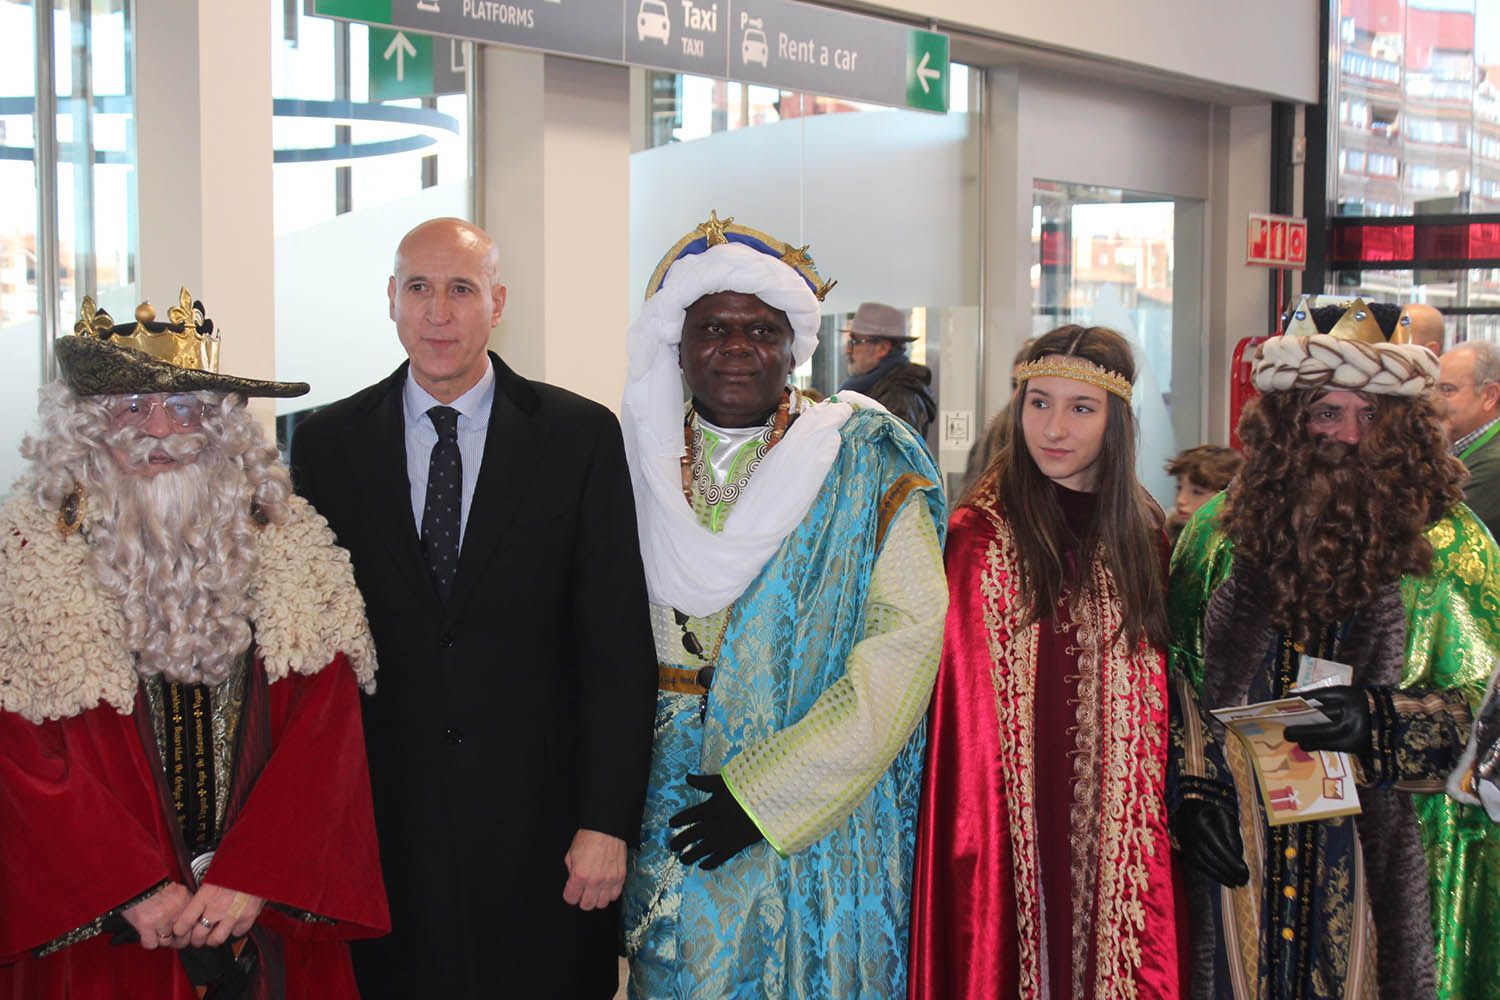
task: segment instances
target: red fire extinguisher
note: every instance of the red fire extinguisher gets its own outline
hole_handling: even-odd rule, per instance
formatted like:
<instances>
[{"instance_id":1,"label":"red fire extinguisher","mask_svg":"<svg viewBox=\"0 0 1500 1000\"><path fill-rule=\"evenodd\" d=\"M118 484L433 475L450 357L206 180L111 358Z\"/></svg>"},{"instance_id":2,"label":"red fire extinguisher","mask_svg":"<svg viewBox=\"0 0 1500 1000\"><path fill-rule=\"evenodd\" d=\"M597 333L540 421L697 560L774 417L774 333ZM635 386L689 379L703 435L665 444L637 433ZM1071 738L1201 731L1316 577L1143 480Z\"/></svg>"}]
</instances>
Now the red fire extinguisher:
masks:
<instances>
[{"instance_id":1,"label":"red fire extinguisher","mask_svg":"<svg viewBox=\"0 0 1500 1000\"><path fill-rule=\"evenodd\" d=\"M1252 382L1251 375L1255 348L1268 338L1263 336L1241 338L1232 354L1230 378L1230 447L1241 451L1242 445L1237 432L1240 416L1245 405L1259 395Z\"/></svg>"}]
</instances>

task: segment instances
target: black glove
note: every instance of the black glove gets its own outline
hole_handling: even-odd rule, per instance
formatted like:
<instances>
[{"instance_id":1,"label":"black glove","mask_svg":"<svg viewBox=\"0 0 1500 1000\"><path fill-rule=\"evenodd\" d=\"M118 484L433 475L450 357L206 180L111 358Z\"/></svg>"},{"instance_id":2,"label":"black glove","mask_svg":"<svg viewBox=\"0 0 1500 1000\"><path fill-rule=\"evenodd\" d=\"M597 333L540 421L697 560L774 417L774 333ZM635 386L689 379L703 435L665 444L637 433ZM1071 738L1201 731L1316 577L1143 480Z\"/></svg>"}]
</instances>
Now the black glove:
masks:
<instances>
[{"instance_id":1,"label":"black glove","mask_svg":"<svg viewBox=\"0 0 1500 1000\"><path fill-rule=\"evenodd\" d=\"M715 869L746 848L763 839L762 834L729 791L721 775L688 774L686 781L690 786L710 794L708 800L683 810L671 817L668 823L674 828L683 827L670 841L670 846L684 864L699 863L704 870Z\"/></svg>"},{"instance_id":2,"label":"black glove","mask_svg":"<svg viewBox=\"0 0 1500 1000\"><path fill-rule=\"evenodd\" d=\"M1248 881L1249 873L1243 857L1242 841L1235 818L1218 805L1199 799L1183 799L1171 820L1172 831L1178 842L1183 857L1193 868L1223 885L1231 887L1244 886Z\"/></svg>"},{"instance_id":3,"label":"black glove","mask_svg":"<svg viewBox=\"0 0 1500 1000\"><path fill-rule=\"evenodd\" d=\"M1285 738L1301 745L1304 750L1343 751L1363 755L1370 754L1370 711L1365 688L1357 686L1338 686L1306 692L1302 696L1310 700L1317 700L1320 709L1331 721L1327 723L1291 726L1285 729Z\"/></svg>"}]
</instances>

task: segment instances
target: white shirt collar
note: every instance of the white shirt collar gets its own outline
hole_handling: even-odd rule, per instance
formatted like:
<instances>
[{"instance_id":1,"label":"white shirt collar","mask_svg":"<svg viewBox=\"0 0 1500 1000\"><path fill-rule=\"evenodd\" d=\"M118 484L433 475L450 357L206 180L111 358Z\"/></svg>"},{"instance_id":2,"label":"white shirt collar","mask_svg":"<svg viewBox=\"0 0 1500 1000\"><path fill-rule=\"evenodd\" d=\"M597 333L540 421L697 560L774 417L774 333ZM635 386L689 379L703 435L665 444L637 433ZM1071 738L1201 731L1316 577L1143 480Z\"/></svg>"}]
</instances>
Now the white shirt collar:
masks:
<instances>
[{"instance_id":1,"label":"white shirt collar","mask_svg":"<svg viewBox=\"0 0 1500 1000\"><path fill-rule=\"evenodd\" d=\"M451 403L443 404L420 386L408 369L403 391L404 416L406 425L410 428L426 420L427 411L435 406L446 405L458 411L461 419L467 422L487 420L495 383L495 376L492 362L487 356L485 370L476 384Z\"/></svg>"}]
</instances>

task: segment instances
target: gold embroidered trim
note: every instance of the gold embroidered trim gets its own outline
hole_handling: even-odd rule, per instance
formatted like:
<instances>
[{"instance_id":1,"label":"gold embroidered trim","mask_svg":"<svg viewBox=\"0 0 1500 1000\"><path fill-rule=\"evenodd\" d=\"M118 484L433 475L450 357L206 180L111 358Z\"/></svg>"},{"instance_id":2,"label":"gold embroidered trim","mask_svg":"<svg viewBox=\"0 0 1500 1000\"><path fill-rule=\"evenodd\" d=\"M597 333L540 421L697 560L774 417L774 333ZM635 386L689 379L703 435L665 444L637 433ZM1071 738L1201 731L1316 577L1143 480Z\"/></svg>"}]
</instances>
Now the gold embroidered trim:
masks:
<instances>
[{"instance_id":1,"label":"gold embroidered trim","mask_svg":"<svg viewBox=\"0 0 1500 1000\"><path fill-rule=\"evenodd\" d=\"M1102 725L1100 644L1102 640L1101 615L1095 599L1071 601L1070 612L1076 623L1078 682L1073 756L1074 798L1070 808L1072 915L1072 997L1085 996L1089 953L1093 948L1094 902L1099 862L1099 841L1094 832L1100 829L1100 807L1099 754Z\"/></svg>"},{"instance_id":2,"label":"gold embroidered trim","mask_svg":"<svg viewBox=\"0 0 1500 1000\"><path fill-rule=\"evenodd\" d=\"M1017 368L1014 376L1017 384L1036 377L1061 377L1094 385L1120 398L1127 403L1131 403L1132 389L1131 382L1121 375L1084 358L1071 355L1055 355L1024 363Z\"/></svg>"},{"instance_id":3,"label":"gold embroidered trim","mask_svg":"<svg viewBox=\"0 0 1500 1000\"><path fill-rule=\"evenodd\" d=\"M1080 670L1093 681L1080 683L1080 718L1095 721L1093 767L1078 783L1098 786L1093 805L1074 803L1074 854L1097 843L1085 865L1093 895L1075 903L1075 911L1092 909L1084 939L1094 958L1093 995L1135 998L1142 956L1139 936L1146 926L1145 895L1150 888L1145 860L1159 850L1153 832L1164 828L1165 670L1160 654L1144 644L1131 648L1120 638L1101 651L1101 641L1119 632L1119 595L1101 560L1091 568L1094 598L1074 612L1080 619L1080 644L1088 632L1093 652L1080 654ZM990 497L975 504L995 525L995 541L989 545L980 582L1000 742L999 769L1012 804L1011 843L1016 893L1020 992L1025 995L1040 993L1043 975L1041 898L1037 863L1034 789L1034 703L1038 624L1024 625L1013 534ZM1161 720L1161 726L1141 725L1143 715ZM1092 814L1080 835L1078 822ZM1075 968L1087 968L1075 953Z\"/></svg>"},{"instance_id":4,"label":"gold embroidered trim","mask_svg":"<svg viewBox=\"0 0 1500 1000\"><path fill-rule=\"evenodd\" d=\"M1024 996L1040 994L1043 980L1041 941L1042 923L1033 778L1034 688L1039 625L1020 625L1022 598L1016 573L1017 557L1011 530L989 498L976 505L995 524L995 540L989 545L980 581L986 637L992 663L990 674L999 729L999 771L1011 801L1011 847L1017 912L1019 993Z\"/></svg>"},{"instance_id":5,"label":"gold embroidered trim","mask_svg":"<svg viewBox=\"0 0 1500 1000\"><path fill-rule=\"evenodd\" d=\"M913 491L927 488L933 485L931 481L915 472L907 472L898 477L879 502L876 547L877 551L881 548L890 525Z\"/></svg>"}]
</instances>

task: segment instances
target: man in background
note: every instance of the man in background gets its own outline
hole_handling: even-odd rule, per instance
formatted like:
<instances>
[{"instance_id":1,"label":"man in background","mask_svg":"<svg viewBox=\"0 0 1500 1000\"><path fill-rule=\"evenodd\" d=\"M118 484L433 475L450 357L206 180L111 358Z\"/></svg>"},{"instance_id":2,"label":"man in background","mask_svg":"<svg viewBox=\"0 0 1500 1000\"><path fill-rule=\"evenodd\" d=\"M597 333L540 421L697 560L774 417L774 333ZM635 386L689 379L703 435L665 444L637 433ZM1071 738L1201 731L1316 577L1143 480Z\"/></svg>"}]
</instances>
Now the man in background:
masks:
<instances>
[{"instance_id":1,"label":"man in background","mask_svg":"<svg viewBox=\"0 0 1500 1000\"><path fill-rule=\"evenodd\" d=\"M844 332L847 338L846 353L850 374L840 389L862 393L876 400L915 429L920 437L925 438L930 425L938 411L930 389L932 374L927 366L913 363L908 355L906 346L917 338L908 335L904 312L891 306L871 302L861 304Z\"/></svg>"},{"instance_id":2,"label":"man in background","mask_svg":"<svg viewBox=\"0 0 1500 1000\"><path fill-rule=\"evenodd\" d=\"M1453 452L1470 472L1465 488L1465 502L1484 523L1493 536L1500 527L1500 348L1488 341L1464 341L1442 355L1439 360L1440 369L1434 400L1446 426Z\"/></svg>"},{"instance_id":3,"label":"man in background","mask_svg":"<svg viewBox=\"0 0 1500 1000\"><path fill-rule=\"evenodd\" d=\"M1410 303L1402 309L1400 322L1408 327L1410 342L1425 347L1435 355L1441 355L1443 351L1445 332L1442 313L1433 306L1423 303Z\"/></svg>"}]
</instances>

